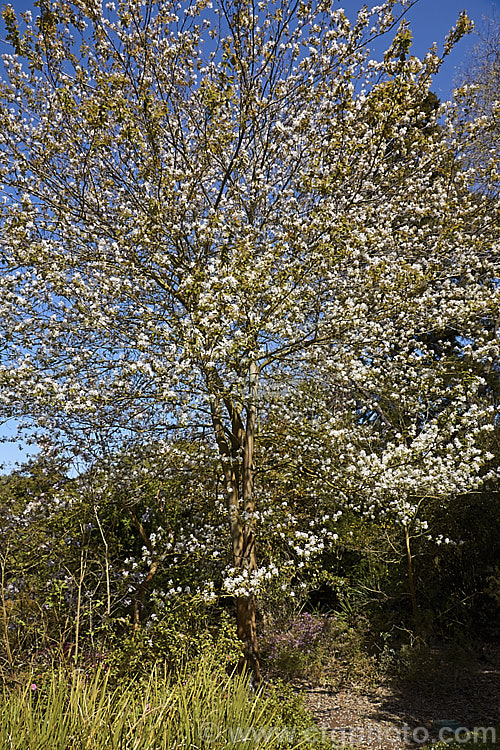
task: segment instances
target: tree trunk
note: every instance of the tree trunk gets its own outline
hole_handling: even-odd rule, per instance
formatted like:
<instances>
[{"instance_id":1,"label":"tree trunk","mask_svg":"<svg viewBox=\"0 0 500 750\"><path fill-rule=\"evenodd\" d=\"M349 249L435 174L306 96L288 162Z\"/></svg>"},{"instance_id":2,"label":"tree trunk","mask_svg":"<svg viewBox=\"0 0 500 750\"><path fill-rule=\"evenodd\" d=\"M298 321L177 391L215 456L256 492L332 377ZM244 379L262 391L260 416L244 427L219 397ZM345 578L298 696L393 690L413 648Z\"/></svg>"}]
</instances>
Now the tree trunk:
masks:
<instances>
[{"instance_id":1,"label":"tree trunk","mask_svg":"<svg viewBox=\"0 0 500 750\"><path fill-rule=\"evenodd\" d=\"M245 597L238 597L236 602L237 624L237 628L238 636L244 644L244 654L239 666L246 665L251 672L253 677L253 682L256 686L261 682L260 661L259 657L256 627L256 604L255 595Z\"/></svg>"},{"instance_id":2,"label":"tree trunk","mask_svg":"<svg viewBox=\"0 0 500 750\"><path fill-rule=\"evenodd\" d=\"M412 606L413 619L417 634L420 634L421 630L421 624L420 613L417 601L414 581L412 555L411 551L409 530L407 525L405 525L405 537L407 557L408 567L408 577L409 581L410 595Z\"/></svg>"},{"instance_id":3,"label":"tree trunk","mask_svg":"<svg viewBox=\"0 0 500 750\"><path fill-rule=\"evenodd\" d=\"M247 569L250 574L257 569L255 537L255 502L253 490L254 484L254 454L258 381L258 371L256 365L252 362L249 368L249 397L246 409L247 413L246 426L243 438L242 478L242 497L245 522L243 531L244 541L242 567ZM261 680L260 666L256 630L256 605L255 594L237 600L237 614L238 634L245 644L245 661L252 672L255 684L259 684Z\"/></svg>"},{"instance_id":4,"label":"tree trunk","mask_svg":"<svg viewBox=\"0 0 500 750\"><path fill-rule=\"evenodd\" d=\"M241 414L227 397L223 400L231 422L231 435L227 436L222 419L220 400L214 396L211 403L212 420L224 470L234 564L235 568L248 572L249 577L256 569L255 524L254 514L255 506L253 491L254 453L258 375L256 364L251 363L249 371L249 397L246 409L246 425L244 426ZM256 627L256 601L254 593L247 596L237 597L236 606L237 630L239 638L243 641L244 653L242 660L252 673L254 684L260 683L261 679Z\"/></svg>"}]
</instances>

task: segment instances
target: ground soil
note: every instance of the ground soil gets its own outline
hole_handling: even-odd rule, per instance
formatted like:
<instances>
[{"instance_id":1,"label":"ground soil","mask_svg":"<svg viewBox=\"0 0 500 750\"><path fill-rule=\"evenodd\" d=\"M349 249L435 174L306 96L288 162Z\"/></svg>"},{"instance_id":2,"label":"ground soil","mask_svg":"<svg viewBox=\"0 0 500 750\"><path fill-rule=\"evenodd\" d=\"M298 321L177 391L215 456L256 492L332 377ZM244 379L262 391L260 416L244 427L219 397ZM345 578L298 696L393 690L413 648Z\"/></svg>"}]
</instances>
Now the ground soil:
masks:
<instances>
[{"instance_id":1,"label":"ground soil","mask_svg":"<svg viewBox=\"0 0 500 750\"><path fill-rule=\"evenodd\" d=\"M337 744L373 750L397 750L427 746L438 738L439 721L452 720L465 729L459 735L463 742L469 729L496 726L500 734L500 642L479 645L476 654L471 648L471 659L455 658L449 651L436 649L426 652L421 661L412 665L412 673L405 676L394 675L369 686L363 684L363 680L337 687L302 685L308 708L325 734ZM500 748L500 736L496 739Z\"/></svg>"}]
</instances>

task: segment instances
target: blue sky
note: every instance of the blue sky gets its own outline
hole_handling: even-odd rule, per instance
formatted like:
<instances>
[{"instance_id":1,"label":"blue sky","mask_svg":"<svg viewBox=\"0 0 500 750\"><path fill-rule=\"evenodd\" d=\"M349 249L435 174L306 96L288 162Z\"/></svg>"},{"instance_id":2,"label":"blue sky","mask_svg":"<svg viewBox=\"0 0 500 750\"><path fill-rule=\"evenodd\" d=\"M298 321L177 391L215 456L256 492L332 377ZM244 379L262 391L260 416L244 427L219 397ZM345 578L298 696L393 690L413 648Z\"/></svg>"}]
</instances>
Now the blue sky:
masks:
<instances>
[{"instance_id":1,"label":"blue sky","mask_svg":"<svg viewBox=\"0 0 500 750\"><path fill-rule=\"evenodd\" d=\"M460 12L465 9L477 25L484 15L490 15L499 10L499 2L495 0L418 0L417 4L407 13L413 34L414 44L412 52L419 56L423 56L433 42L437 42L439 50L447 33L455 24ZM472 35L462 41L449 56L435 80L433 89L442 100L449 97L461 65L465 62L468 53L474 42L474 36ZM12 463L25 459L27 453L25 448L14 443L0 444L0 474L2 464L6 464L4 471L12 468ZM363 0L339 0L339 7L343 7L348 17L353 17L358 9L363 4ZM14 425L0 426L0 436L14 437L15 433ZM12 4L17 11L23 11L32 8L32 3L15 0ZM381 4L382 0L364 0L369 5ZM7 51L1 48L5 45L0 45L0 52Z\"/></svg>"},{"instance_id":2,"label":"blue sky","mask_svg":"<svg viewBox=\"0 0 500 750\"><path fill-rule=\"evenodd\" d=\"M448 31L454 26L461 11L466 10L469 16L478 26L484 16L492 16L499 8L499 3L492 0L421 0L408 12L407 17L410 22L414 42L413 53L419 56L423 55L433 42L437 42L439 50ZM460 66L465 62L468 53L476 40L474 35L470 35L461 41L447 59L435 80L434 91L442 100L449 97ZM349 0L345 8L355 7L356 3Z\"/></svg>"},{"instance_id":3,"label":"blue sky","mask_svg":"<svg viewBox=\"0 0 500 750\"><path fill-rule=\"evenodd\" d=\"M433 42L437 42L440 48L446 34L455 24L460 12L465 9L473 20L478 23L484 15L491 15L500 8L500 0L419 0L416 4L407 14L412 29L414 41L413 53L420 56L424 54ZM434 90L442 99L447 98L451 92L458 68L467 56L468 51L475 41L472 35L460 43L448 59L436 79ZM338 0L338 6L343 7L347 15L351 18L355 17L356 11L365 3L369 6L380 5L384 0ZM33 4L27 0L11 0L11 4L19 12L29 9L33 9Z\"/></svg>"}]
</instances>

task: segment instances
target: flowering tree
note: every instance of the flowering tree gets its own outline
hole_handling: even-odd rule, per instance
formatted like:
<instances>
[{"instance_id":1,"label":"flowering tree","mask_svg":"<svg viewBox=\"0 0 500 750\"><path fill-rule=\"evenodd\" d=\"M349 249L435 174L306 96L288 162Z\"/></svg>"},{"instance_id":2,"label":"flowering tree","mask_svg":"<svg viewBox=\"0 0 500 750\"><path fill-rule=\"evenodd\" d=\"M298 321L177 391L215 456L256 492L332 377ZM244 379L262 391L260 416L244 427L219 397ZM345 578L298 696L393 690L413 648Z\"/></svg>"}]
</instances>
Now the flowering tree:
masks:
<instances>
[{"instance_id":1,"label":"flowering tree","mask_svg":"<svg viewBox=\"0 0 500 750\"><path fill-rule=\"evenodd\" d=\"M26 13L21 26L9 6L3 14L13 52L4 56L6 73L1 90L1 177L4 187L1 244L1 314L4 331L0 372L2 409L5 417L24 416L49 439L88 464L147 442L170 445L172 435L218 449L233 556L230 589L237 598L238 627L250 666L259 676L254 597L259 578L255 541L258 521L277 504L261 472L281 466L282 485L306 476L312 517L320 504L351 502L370 514L378 507L399 514L403 521L417 515L414 496L451 493L473 483L486 458L476 441L494 417L468 397L481 384L473 363L496 356L498 339L489 323L498 309L498 206L471 194L467 174L458 170L452 132L436 127L436 114L422 107L442 59L433 48L422 61L410 55L411 34L403 22L382 61L370 60L369 42L395 28L411 2L389 2L359 13L353 24L332 2L177 2L109 4L55 1L43 4L35 24ZM287 535L305 557L323 543L310 531L296 531L287 512L263 525L266 534ZM451 329L457 336L438 354L429 339ZM464 15L446 43L443 56L469 27ZM450 364L458 336L463 347Z\"/></svg>"},{"instance_id":2,"label":"flowering tree","mask_svg":"<svg viewBox=\"0 0 500 750\"><path fill-rule=\"evenodd\" d=\"M485 18L477 31L478 39L469 56L466 67L461 73L461 81L465 90L460 111L461 118L466 122L480 120L480 116L484 116L483 126L481 130L481 136L469 139L466 125L464 135L464 146L465 158L475 170L477 183L491 194L498 196L499 174L499 119L500 103L498 99L498 93L500 82L500 19L494 15L490 18Z\"/></svg>"}]
</instances>

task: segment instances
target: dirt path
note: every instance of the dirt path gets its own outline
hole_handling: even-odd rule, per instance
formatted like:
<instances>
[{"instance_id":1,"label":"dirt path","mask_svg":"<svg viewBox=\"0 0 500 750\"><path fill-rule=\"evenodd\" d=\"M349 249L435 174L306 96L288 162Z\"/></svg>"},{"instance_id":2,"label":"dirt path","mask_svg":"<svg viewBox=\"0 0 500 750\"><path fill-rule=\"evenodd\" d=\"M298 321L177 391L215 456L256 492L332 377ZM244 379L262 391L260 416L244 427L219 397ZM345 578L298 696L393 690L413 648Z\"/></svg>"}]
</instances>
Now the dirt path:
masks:
<instances>
[{"instance_id":1,"label":"dirt path","mask_svg":"<svg viewBox=\"0 0 500 750\"><path fill-rule=\"evenodd\" d=\"M437 739L441 720L452 720L457 723L442 731L442 738L451 738L458 727L463 727L456 736L463 742L475 727L496 727L497 743L500 748L500 645L488 647L474 669L460 665L441 664L411 681L392 680L373 688L363 689L352 686L333 691L326 688L307 687L305 691L307 706L327 735L337 743L373 750L401 750L405 748L423 746ZM476 742L481 746L483 733Z\"/></svg>"}]
</instances>

